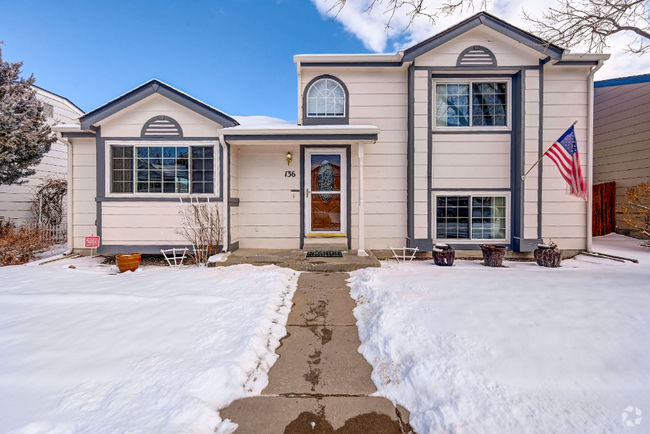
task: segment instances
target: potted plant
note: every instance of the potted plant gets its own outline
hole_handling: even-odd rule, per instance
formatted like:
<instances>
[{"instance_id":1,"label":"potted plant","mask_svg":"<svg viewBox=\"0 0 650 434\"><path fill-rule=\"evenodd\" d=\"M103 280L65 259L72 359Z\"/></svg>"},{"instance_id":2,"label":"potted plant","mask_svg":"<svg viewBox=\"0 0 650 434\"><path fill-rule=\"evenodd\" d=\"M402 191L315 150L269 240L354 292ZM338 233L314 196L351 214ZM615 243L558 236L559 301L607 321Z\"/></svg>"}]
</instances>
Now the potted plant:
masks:
<instances>
[{"instance_id":1,"label":"potted plant","mask_svg":"<svg viewBox=\"0 0 650 434\"><path fill-rule=\"evenodd\" d=\"M435 244L432 253L435 265L442 266L452 266L454 262L455 256L455 251L449 245L445 244Z\"/></svg>"},{"instance_id":2,"label":"potted plant","mask_svg":"<svg viewBox=\"0 0 650 434\"><path fill-rule=\"evenodd\" d=\"M506 246L499 245L485 244L481 244L480 247L481 247L484 261L484 265L490 267L502 267L502 264L507 248Z\"/></svg>"},{"instance_id":3,"label":"potted plant","mask_svg":"<svg viewBox=\"0 0 650 434\"><path fill-rule=\"evenodd\" d=\"M116 262L119 269L122 274L126 271L135 271L138 267L141 261L141 253L128 253L126 254L120 254L116 255Z\"/></svg>"},{"instance_id":4,"label":"potted plant","mask_svg":"<svg viewBox=\"0 0 650 434\"><path fill-rule=\"evenodd\" d=\"M556 244L551 241L549 244L538 244L534 252L534 256L536 261L539 266L548 267L560 267L562 258L562 251L558 248Z\"/></svg>"}]
</instances>

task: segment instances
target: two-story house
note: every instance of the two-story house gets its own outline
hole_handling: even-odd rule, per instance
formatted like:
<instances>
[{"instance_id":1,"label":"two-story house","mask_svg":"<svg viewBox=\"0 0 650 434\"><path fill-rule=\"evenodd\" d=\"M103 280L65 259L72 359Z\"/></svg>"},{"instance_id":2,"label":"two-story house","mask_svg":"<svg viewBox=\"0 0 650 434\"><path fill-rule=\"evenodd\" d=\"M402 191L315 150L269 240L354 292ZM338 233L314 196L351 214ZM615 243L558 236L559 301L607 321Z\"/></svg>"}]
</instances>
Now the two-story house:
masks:
<instances>
[{"instance_id":1,"label":"two-story house","mask_svg":"<svg viewBox=\"0 0 650 434\"><path fill-rule=\"evenodd\" d=\"M78 124L59 127L64 138L72 143L74 222L74 249L82 249L84 236L98 234L102 237L101 253L133 251L156 253L162 248L187 244L175 231L181 224L179 198L193 195L220 203L227 231L226 249L249 248L305 249L314 244L325 244L360 251L406 245L430 251L435 242L445 242L459 249L477 249L480 243L506 244L514 251L531 252L540 240L552 238L562 249L586 249L590 242L590 202L566 195L566 185L555 166L544 161L522 181L522 176L573 123L588 183L592 176L593 73L608 56L596 54L574 54L519 29L483 11L414 46L393 54L297 55L298 122L261 122L254 118L234 118L160 81L152 80L81 117Z\"/></svg>"}]
</instances>

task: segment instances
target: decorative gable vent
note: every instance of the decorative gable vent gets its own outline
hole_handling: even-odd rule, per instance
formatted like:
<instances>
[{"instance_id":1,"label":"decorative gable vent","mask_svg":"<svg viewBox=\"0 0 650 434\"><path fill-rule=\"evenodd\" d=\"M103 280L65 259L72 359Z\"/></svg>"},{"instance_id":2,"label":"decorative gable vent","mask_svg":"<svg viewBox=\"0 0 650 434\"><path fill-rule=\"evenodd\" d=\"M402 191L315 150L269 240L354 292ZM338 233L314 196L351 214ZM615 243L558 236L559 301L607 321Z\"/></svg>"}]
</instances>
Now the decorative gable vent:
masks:
<instances>
[{"instance_id":1,"label":"decorative gable vent","mask_svg":"<svg viewBox=\"0 0 650 434\"><path fill-rule=\"evenodd\" d=\"M457 66L488 66L497 67L497 62L495 56L490 50L482 46L471 46L463 51L459 56L457 62Z\"/></svg>"},{"instance_id":2,"label":"decorative gable vent","mask_svg":"<svg viewBox=\"0 0 650 434\"><path fill-rule=\"evenodd\" d=\"M183 133L179 124L173 118L166 116L156 116L147 121L143 127L141 133L141 137L183 137Z\"/></svg>"}]
</instances>

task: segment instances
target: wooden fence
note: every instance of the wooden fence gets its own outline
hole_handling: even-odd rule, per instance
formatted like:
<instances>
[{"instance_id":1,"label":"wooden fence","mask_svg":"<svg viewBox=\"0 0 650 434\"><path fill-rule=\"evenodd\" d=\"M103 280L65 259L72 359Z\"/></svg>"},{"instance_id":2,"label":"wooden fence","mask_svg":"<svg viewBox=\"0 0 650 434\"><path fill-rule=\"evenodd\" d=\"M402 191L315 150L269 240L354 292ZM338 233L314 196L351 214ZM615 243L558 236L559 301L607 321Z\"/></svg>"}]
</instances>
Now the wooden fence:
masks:
<instances>
[{"instance_id":1,"label":"wooden fence","mask_svg":"<svg viewBox=\"0 0 650 434\"><path fill-rule=\"evenodd\" d=\"M35 222L31 222L26 224L31 228L39 228L41 231L41 240L46 241L52 244L64 244L67 240L67 224L65 220L61 224L57 225L49 225L41 223Z\"/></svg>"},{"instance_id":2,"label":"wooden fence","mask_svg":"<svg viewBox=\"0 0 650 434\"><path fill-rule=\"evenodd\" d=\"M593 236L600 236L616 231L616 182L610 182L593 186L593 217L592 232Z\"/></svg>"}]
</instances>

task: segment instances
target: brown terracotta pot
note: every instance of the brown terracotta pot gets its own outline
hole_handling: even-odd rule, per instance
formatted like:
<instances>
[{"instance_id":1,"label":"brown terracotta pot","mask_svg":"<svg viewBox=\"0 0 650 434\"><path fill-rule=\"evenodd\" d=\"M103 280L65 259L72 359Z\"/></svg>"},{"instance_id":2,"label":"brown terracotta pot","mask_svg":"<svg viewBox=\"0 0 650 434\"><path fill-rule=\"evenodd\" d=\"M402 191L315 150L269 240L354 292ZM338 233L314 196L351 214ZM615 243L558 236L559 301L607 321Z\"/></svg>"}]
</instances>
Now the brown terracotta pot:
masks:
<instances>
[{"instance_id":1,"label":"brown terracotta pot","mask_svg":"<svg viewBox=\"0 0 650 434\"><path fill-rule=\"evenodd\" d=\"M138 267L141 261L141 253L128 253L126 254L122 254L116 255L116 259L117 265L121 273L128 271L135 271Z\"/></svg>"}]
</instances>

